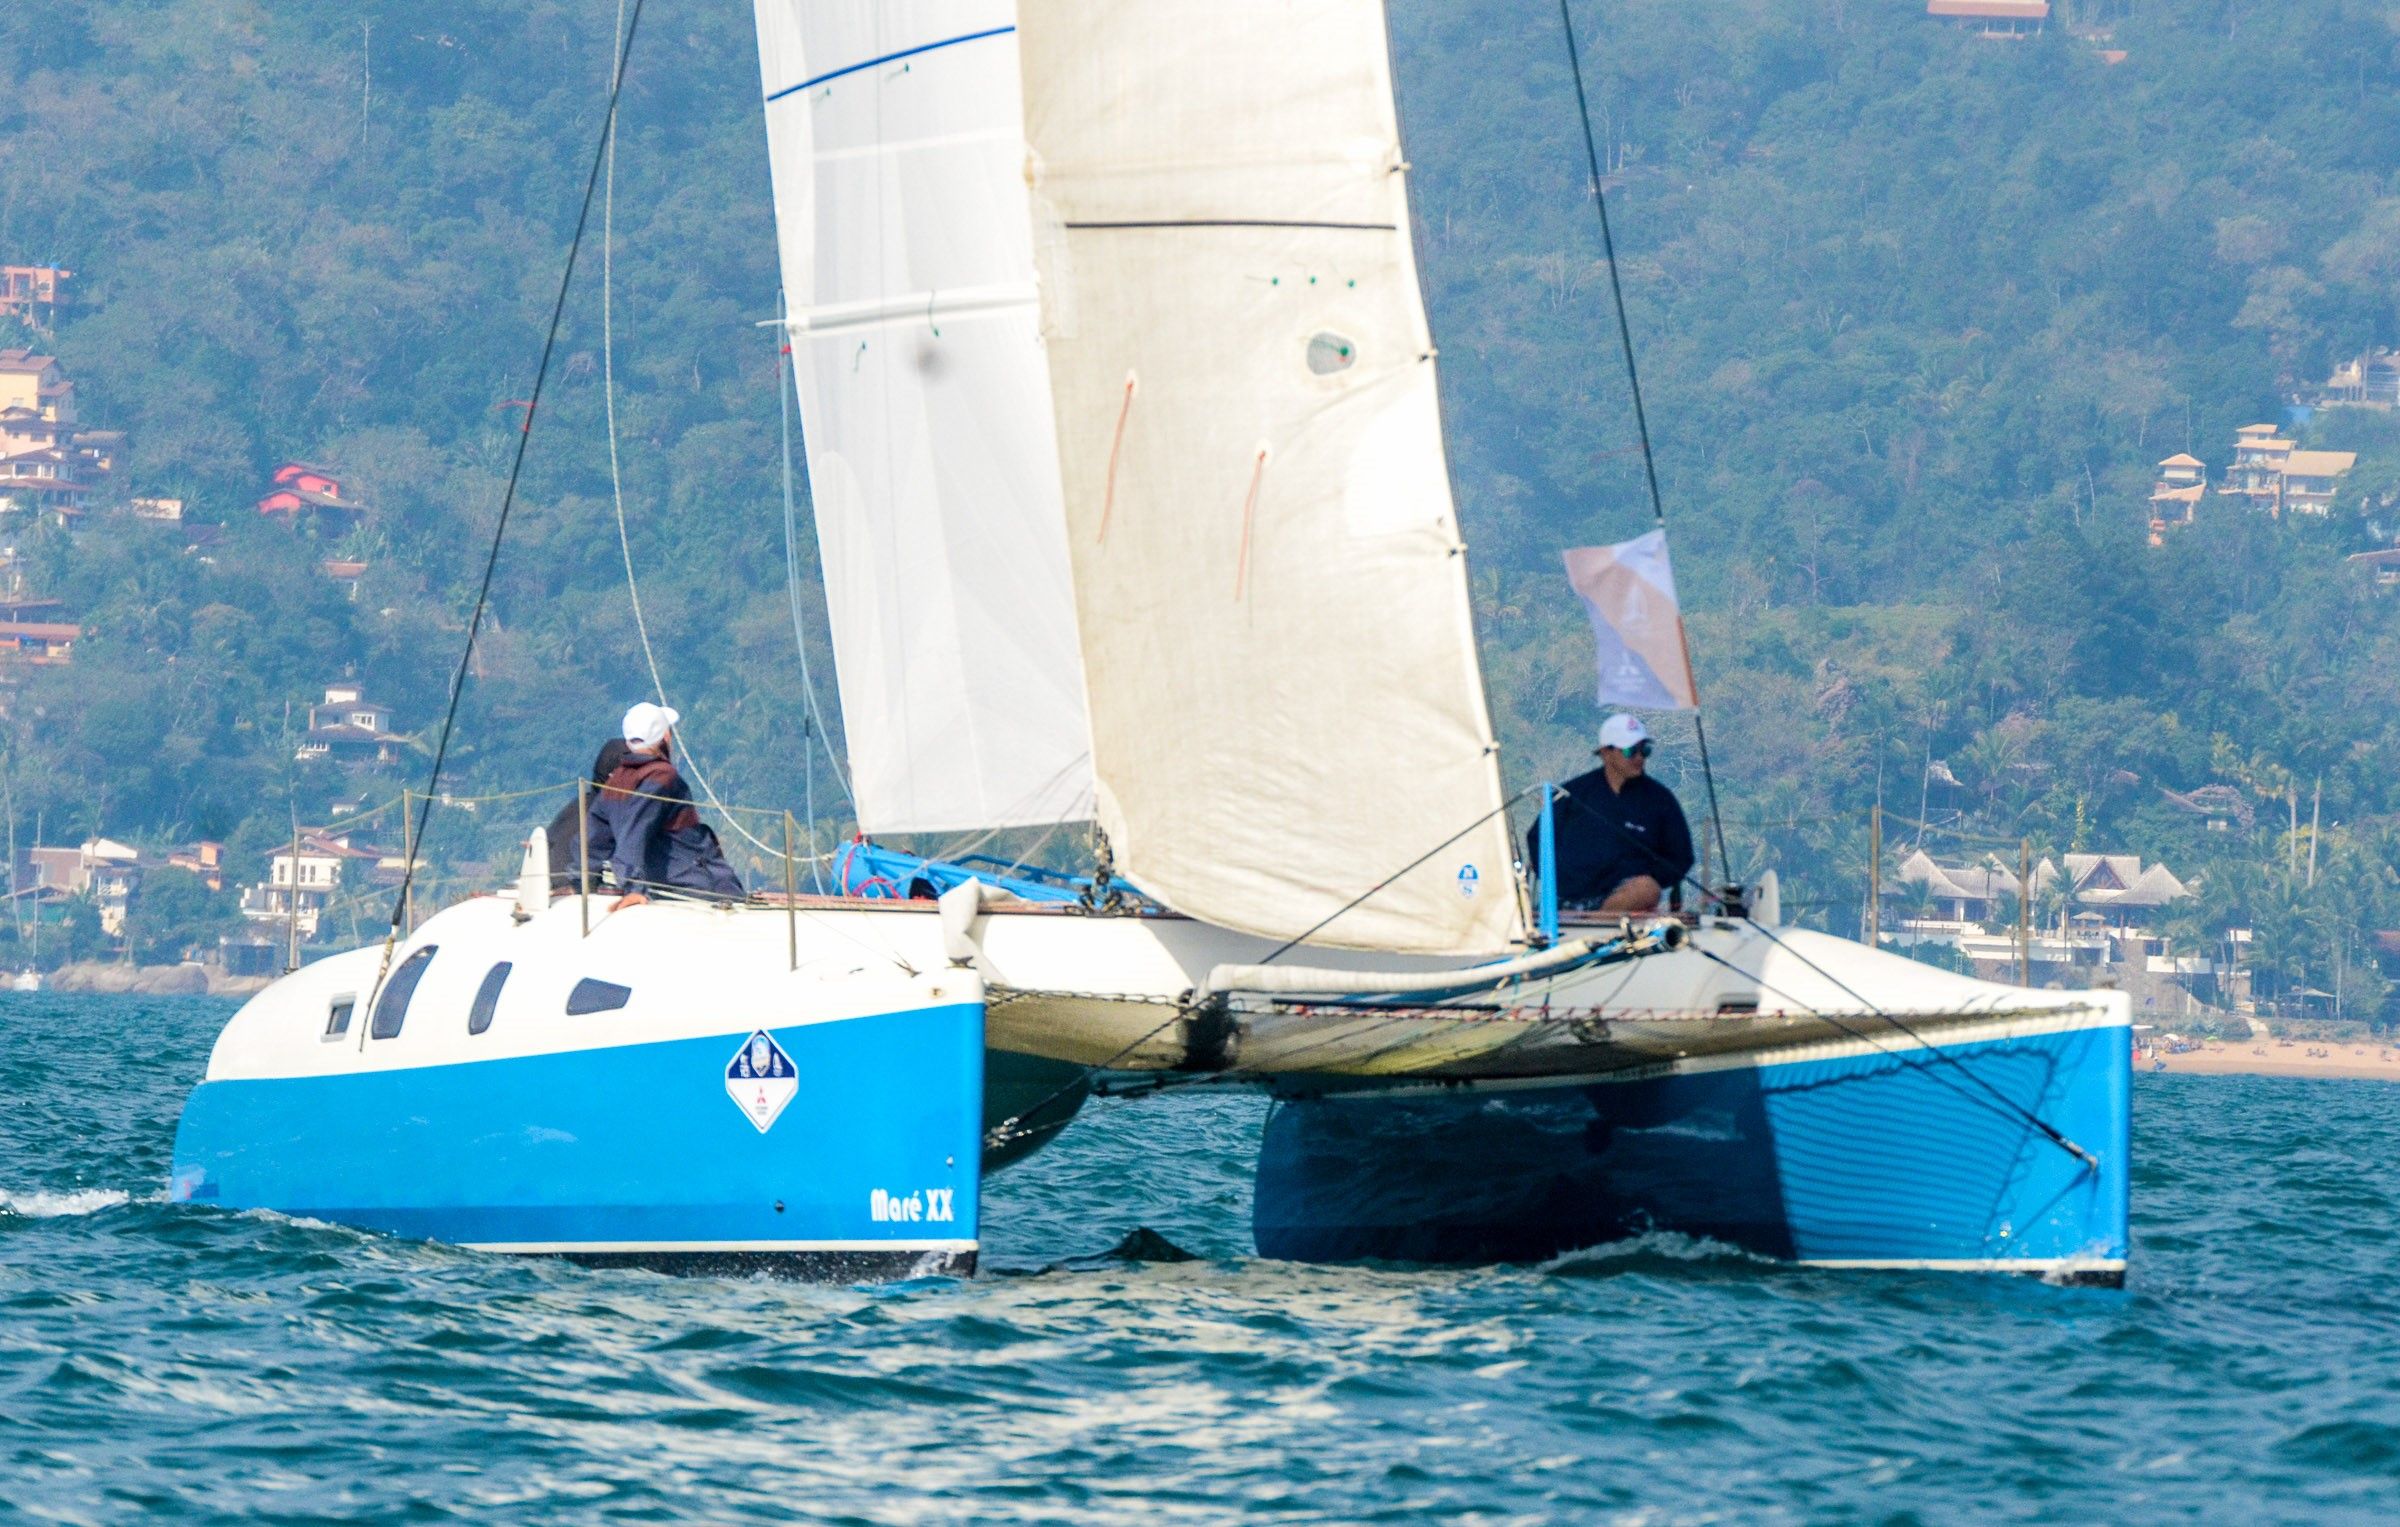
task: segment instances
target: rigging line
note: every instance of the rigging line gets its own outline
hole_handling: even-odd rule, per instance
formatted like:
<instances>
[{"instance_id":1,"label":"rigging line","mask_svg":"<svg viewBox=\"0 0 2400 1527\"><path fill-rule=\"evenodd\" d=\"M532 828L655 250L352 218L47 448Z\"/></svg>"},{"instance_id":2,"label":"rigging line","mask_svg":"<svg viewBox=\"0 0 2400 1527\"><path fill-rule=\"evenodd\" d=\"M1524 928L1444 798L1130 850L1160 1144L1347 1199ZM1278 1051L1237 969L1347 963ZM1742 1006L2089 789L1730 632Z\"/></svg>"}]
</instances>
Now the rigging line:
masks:
<instances>
[{"instance_id":1,"label":"rigging line","mask_svg":"<svg viewBox=\"0 0 2400 1527\"><path fill-rule=\"evenodd\" d=\"M1873 1035L1851 1027L1834 1014L1811 1006L1787 991L1695 944L1694 948L1702 957L1731 971L1740 978L1797 1006L1801 1011L1831 1025L1887 1057L1923 1071L1977 1105L2034 1126L2088 1166L2097 1169L2097 1158L2060 1134L2027 1109L1995 1091L1992 1098L1978 1097L1924 1062L1878 1043ZM1967 1075L1980 1083L1984 1080L1936 1047L1909 1031L1926 1053L1958 1066ZM1889 1014L1874 1009L1873 1015L1897 1023ZM1963 1009L1952 1016L1975 1016Z\"/></svg>"},{"instance_id":2,"label":"rigging line","mask_svg":"<svg viewBox=\"0 0 2400 1527\"><path fill-rule=\"evenodd\" d=\"M833 744L833 733L826 725L813 682L802 610L802 583L799 570L797 521L792 465L791 404L797 378L785 292L779 286L778 385L782 453L781 484L785 540L787 596L799 658L807 710L804 721L822 744L832 773L855 818L856 800ZM793 366L788 381L783 370L788 362ZM809 780L813 814L813 771Z\"/></svg>"},{"instance_id":3,"label":"rigging line","mask_svg":"<svg viewBox=\"0 0 2400 1527\"><path fill-rule=\"evenodd\" d=\"M1662 530L1665 524L1663 502L1618 267L1569 2L1559 0L1590 177L1590 184L1598 215L1616 320L1637 426L1640 450L1655 521ZM1732 870L1718 804L1718 796L1700 709L1696 702L1693 709L1696 743L1706 785L1711 821L1724 877L1730 881ZM1684 643L1686 668L1691 668L1687 636Z\"/></svg>"},{"instance_id":4,"label":"rigging line","mask_svg":"<svg viewBox=\"0 0 2400 1527\"><path fill-rule=\"evenodd\" d=\"M498 561L530 442L531 430L550 370L579 253L614 128L627 63L646 0L633 0L630 20L617 46L616 63L602 135L595 151L528 403L466 636L452 681L445 715L411 841L415 848L394 899L377 982L379 989L388 971L392 949L401 927L417 860L424 855L424 826L445 764L476 641L495 579Z\"/></svg>"},{"instance_id":5,"label":"rigging line","mask_svg":"<svg viewBox=\"0 0 2400 1527\"><path fill-rule=\"evenodd\" d=\"M1088 1088L1093 1078L1133 1053L1187 1016L1187 1008L1179 1001L1165 1020L1127 1044L1102 1062L1084 1067L1078 1076L1059 1086L1030 1106L1018 1111L985 1132L984 1141L986 1150L1004 1144L1029 1132L1016 1129L1027 1118L1038 1114L1052 1103L1079 1087Z\"/></svg>"},{"instance_id":6,"label":"rigging line","mask_svg":"<svg viewBox=\"0 0 2400 1527\"><path fill-rule=\"evenodd\" d=\"M639 642L660 705L666 706L668 699L646 623L631 550L622 484L618 433L614 404L613 365L613 199L617 135L617 95L612 89L604 136L605 164L602 241L603 397L614 515ZM709 803L738 835L762 852L780 858L780 851L752 834L723 805L686 738L680 750L680 762L698 785ZM620 19L625 0L619 0Z\"/></svg>"},{"instance_id":7,"label":"rigging line","mask_svg":"<svg viewBox=\"0 0 2400 1527\"><path fill-rule=\"evenodd\" d=\"M824 893L823 868L814 862L817 826L814 791L814 747L813 686L809 681L809 658L801 621L797 584L796 531L791 475L790 380L786 370L791 354L792 342L784 293L778 286L775 378L779 407L781 488L787 601L790 610L803 685L811 700L802 717L803 767L803 813L807 826L812 888L820 895Z\"/></svg>"},{"instance_id":8,"label":"rigging line","mask_svg":"<svg viewBox=\"0 0 2400 1527\"><path fill-rule=\"evenodd\" d=\"M1920 1045L1927 1043L1910 1026L1896 1015L1876 1007L1855 990L1752 918L1744 918L1748 923L1779 948L1791 954L1803 964ZM1997 1099L2015 1109L2058 1144L2096 1169L2098 1158L2031 1112L2014 1103L1989 1082L1944 1051L1932 1050L1934 1054L1947 1061Z\"/></svg>"},{"instance_id":9,"label":"rigging line","mask_svg":"<svg viewBox=\"0 0 2400 1527\"><path fill-rule=\"evenodd\" d=\"M1295 948L1342 916L1381 892L1496 816L1503 816L1529 795L1544 787L1538 785L1527 787L1476 819L1307 929L1283 943L1255 963L1262 965L1271 963Z\"/></svg>"}]
</instances>

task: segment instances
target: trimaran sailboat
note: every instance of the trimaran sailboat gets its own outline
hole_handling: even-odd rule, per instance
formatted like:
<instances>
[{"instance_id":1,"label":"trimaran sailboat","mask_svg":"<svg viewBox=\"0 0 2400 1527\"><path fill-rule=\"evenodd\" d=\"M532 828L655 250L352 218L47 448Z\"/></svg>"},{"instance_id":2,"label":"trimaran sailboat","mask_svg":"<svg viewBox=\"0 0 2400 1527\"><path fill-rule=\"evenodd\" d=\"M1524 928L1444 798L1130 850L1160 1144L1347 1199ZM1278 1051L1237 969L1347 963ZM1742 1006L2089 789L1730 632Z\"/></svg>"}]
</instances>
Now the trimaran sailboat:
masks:
<instances>
[{"instance_id":1,"label":"trimaran sailboat","mask_svg":"<svg viewBox=\"0 0 2400 1527\"><path fill-rule=\"evenodd\" d=\"M281 979L228 1024L178 1135L172 1193L503 1249L692 1266L767 1260L847 1273L973 1265L980 1174L1048 1141L1092 1088L1240 1082L1274 1094L1258 1167L1254 1232L1263 1255L1313 1259L1534 1258L1655 1227L1815 1264L2011 1270L2113 1282L2126 1258L2130 1012L2122 993L2015 989L1945 973L1749 910L1559 927L1520 872L1473 636L1379 0L755 0L789 320L860 830L872 836L1095 822L1109 857L1092 876L923 860L862 841L843 860L844 895L740 909L664 899L608 916L550 892L537 841L517 890L444 909L396 945L334 956Z\"/></svg>"}]
</instances>

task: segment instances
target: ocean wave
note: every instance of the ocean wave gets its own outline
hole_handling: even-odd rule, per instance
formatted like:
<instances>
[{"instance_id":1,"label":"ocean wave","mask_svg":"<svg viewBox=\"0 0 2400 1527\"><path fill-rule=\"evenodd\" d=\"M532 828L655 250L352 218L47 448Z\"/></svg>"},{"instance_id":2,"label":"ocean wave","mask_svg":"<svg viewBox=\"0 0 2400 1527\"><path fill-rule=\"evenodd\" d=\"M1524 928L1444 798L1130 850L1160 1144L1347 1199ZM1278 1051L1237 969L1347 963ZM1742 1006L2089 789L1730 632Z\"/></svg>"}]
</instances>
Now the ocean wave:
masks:
<instances>
[{"instance_id":1,"label":"ocean wave","mask_svg":"<svg viewBox=\"0 0 2400 1527\"><path fill-rule=\"evenodd\" d=\"M19 1192L0 1190L0 1215L28 1218L47 1218L84 1215L126 1204L131 1196L124 1190L89 1188L62 1191L34 1190Z\"/></svg>"}]
</instances>

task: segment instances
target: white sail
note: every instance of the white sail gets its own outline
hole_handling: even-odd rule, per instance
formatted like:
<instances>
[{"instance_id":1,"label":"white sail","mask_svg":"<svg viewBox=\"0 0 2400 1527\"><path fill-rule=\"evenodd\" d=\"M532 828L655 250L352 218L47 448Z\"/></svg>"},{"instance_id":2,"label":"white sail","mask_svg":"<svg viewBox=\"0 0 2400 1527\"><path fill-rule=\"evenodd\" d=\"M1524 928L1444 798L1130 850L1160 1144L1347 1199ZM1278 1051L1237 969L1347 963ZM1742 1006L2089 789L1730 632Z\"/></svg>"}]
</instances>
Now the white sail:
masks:
<instances>
[{"instance_id":1,"label":"white sail","mask_svg":"<svg viewBox=\"0 0 2400 1527\"><path fill-rule=\"evenodd\" d=\"M1277 938L1301 934L1397 873L1401 877L1333 920L1316 941L1353 947L1450 953L1499 951L1524 935L1441 435L1433 355L1414 265L1382 7L1373 0L1020 0L1020 34L1038 262L1092 731L1099 816L1126 877L1185 913Z\"/></svg>"},{"instance_id":2,"label":"white sail","mask_svg":"<svg viewBox=\"0 0 2400 1527\"><path fill-rule=\"evenodd\" d=\"M956 831L1090 817L1088 740L1048 388L1038 332L1012 3L994 0L755 0L776 210L813 509L820 541L857 815L863 831Z\"/></svg>"}]
</instances>

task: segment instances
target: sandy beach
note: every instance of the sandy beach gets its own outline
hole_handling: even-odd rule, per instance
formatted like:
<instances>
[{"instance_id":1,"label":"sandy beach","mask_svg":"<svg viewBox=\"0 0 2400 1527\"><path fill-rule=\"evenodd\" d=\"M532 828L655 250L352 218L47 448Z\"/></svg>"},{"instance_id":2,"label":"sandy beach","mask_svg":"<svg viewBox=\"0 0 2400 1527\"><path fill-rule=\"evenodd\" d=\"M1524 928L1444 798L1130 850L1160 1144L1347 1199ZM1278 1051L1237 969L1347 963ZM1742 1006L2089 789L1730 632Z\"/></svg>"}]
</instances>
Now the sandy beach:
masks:
<instances>
[{"instance_id":1,"label":"sandy beach","mask_svg":"<svg viewBox=\"0 0 2400 1527\"><path fill-rule=\"evenodd\" d=\"M2202 1049L2176 1054L2160 1053L2166 1071L2200 1074L2244 1074L2400 1081L2400 1051L2386 1046L2295 1041L2287 1047L2275 1041L2211 1044ZM2162 1069L2145 1056L2136 1060L2137 1071Z\"/></svg>"}]
</instances>

